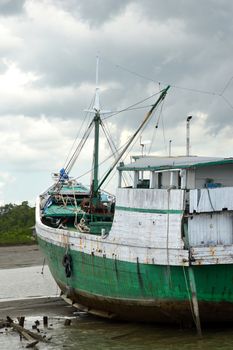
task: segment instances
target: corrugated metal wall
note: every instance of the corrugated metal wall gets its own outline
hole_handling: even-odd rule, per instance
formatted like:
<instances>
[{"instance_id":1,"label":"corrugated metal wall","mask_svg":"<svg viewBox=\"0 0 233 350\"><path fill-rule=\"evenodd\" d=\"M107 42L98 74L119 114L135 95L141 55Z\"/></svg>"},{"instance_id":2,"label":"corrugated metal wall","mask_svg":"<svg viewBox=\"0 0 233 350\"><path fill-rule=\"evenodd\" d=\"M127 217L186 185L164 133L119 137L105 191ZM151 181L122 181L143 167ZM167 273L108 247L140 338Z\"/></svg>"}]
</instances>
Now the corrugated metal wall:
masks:
<instances>
[{"instance_id":1,"label":"corrugated metal wall","mask_svg":"<svg viewBox=\"0 0 233 350\"><path fill-rule=\"evenodd\" d=\"M194 215L189 217L188 222L188 233L190 246L225 245L229 245L233 243L233 213L229 212L220 212L222 213L204 214Z\"/></svg>"},{"instance_id":2,"label":"corrugated metal wall","mask_svg":"<svg viewBox=\"0 0 233 350\"><path fill-rule=\"evenodd\" d=\"M210 188L190 190L190 213L196 212L198 213L205 212L222 211L224 208L229 210L233 210L233 187L221 187L219 188Z\"/></svg>"}]
</instances>

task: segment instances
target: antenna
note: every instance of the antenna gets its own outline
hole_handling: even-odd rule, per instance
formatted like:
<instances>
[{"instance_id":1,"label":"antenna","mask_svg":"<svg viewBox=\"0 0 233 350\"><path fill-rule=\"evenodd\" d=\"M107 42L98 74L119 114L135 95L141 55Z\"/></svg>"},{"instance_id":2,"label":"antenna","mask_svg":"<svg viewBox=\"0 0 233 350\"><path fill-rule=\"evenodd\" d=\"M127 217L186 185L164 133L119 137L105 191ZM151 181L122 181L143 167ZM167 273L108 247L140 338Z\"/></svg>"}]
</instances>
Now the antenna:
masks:
<instances>
[{"instance_id":1,"label":"antenna","mask_svg":"<svg viewBox=\"0 0 233 350\"><path fill-rule=\"evenodd\" d=\"M99 56L97 56L96 59L96 82L95 95L95 99L93 109L97 112L101 111L100 110L100 106L99 89L98 83L99 77Z\"/></svg>"},{"instance_id":2,"label":"antenna","mask_svg":"<svg viewBox=\"0 0 233 350\"><path fill-rule=\"evenodd\" d=\"M96 56L96 88L98 88L98 84L99 74L99 56Z\"/></svg>"},{"instance_id":3,"label":"antenna","mask_svg":"<svg viewBox=\"0 0 233 350\"><path fill-rule=\"evenodd\" d=\"M95 95L94 104L92 108L93 109L86 109L84 110L85 112L96 113L94 114L99 113L100 116L103 115L107 114L111 112L110 110L101 110L100 103L100 95L99 78L99 56L96 56L96 80Z\"/></svg>"}]
</instances>

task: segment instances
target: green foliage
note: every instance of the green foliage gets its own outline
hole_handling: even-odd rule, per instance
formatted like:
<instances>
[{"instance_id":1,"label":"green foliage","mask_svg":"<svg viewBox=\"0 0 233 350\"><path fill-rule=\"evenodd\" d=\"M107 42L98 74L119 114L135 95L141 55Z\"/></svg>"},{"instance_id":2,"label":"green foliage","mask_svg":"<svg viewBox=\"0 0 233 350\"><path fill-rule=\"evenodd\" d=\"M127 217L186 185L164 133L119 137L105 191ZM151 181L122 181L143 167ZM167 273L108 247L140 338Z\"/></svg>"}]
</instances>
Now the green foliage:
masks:
<instances>
[{"instance_id":1,"label":"green foliage","mask_svg":"<svg viewBox=\"0 0 233 350\"><path fill-rule=\"evenodd\" d=\"M0 207L0 244L16 244L33 243L36 239L32 236L33 230L35 223L35 208L30 207L27 201L23 201L20 205L12 204L11 203Z\"/></svg>"}]
</instances>

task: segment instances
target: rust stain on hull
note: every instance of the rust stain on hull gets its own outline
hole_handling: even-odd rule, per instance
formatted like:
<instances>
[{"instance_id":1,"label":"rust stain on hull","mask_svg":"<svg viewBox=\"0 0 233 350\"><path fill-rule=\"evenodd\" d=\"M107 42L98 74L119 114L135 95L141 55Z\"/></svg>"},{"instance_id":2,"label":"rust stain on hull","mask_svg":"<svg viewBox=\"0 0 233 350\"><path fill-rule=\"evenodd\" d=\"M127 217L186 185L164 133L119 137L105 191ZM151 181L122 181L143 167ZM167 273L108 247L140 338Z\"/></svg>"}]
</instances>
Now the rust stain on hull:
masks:
<instances>
[{"instance_id":1,"label":"rust stain on hull","mask_svg":"<svg viewBox=\"0 0 233 350\"><path fill-rule=\"evenodd\" d=\"M71 304L92 314L107 318L111 318L128 321L151 322L169 324L175 324L189 325L194 323L190 307L189 301L173 301L160 299L156 300L152 299L148 300L123 299L119 299L95 295L68 287L57 281L60 288L64 294L66 301L69 300ZM226 302L207 302L199 301L200 317L202 324L208 323L215 323L224 322L228 323L233 322L233 304Z\"/></svg>"}]
</instances>

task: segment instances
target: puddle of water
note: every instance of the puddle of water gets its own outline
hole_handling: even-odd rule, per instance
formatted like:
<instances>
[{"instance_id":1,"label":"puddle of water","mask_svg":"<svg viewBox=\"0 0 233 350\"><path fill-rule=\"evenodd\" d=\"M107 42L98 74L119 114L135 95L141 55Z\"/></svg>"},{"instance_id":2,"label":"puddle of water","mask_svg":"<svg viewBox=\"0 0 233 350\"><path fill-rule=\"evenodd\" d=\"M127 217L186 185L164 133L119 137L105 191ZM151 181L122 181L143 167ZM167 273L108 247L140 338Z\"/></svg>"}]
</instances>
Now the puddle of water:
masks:
<instances>
[{"instance_id":1,"label":"puddle of water","mask_svg":"<svg viewBox=\"0 0 233 350\"><path fill-rule=\"evenodd\" d=\"M182 330L175 327L159 327L155 325L147 325L127 323L118 323L100 319L85 314L75 317L70 310L71 326L64 326L65 317L59 315L59 311L57 309L57 315L49 317L48 330L43 327L43 317L34 315L25 318L25 328L32 330L32 326L36 319L40 321L39 329L41 334L53 339L48 343L39 343L36 349L41 350L70 349L74 350L78 349L87 350L93 349L98 350L120 350L124 349L131 350L213 350L233 350L233 328L224 329L224 328L204 330L202 339L197 338L195 330ZM0 270L0 301L14 299L39 298L45 296L55 296L59 295L59 291L51 275L47 266L45 266L43 275L41 274L42 266L34 266L22 268ZM20 341L18 334L10 328L5 330L0 328L0 350L20 350L25 349L27 342L24 340Z\"/></svg>"},{"instance_id":2,"label":"puddle of water","mask_svg":"<svg viewBox=\"0 0 233 350\"><path fill-rule=\"evenodd\" d=\"M0 269L0 279L1 283L0 294L0 301L19 299L35 298L39 297L50 296L56 296L60 294L59 289L53 279L49 270L48 266L44 266L43 275L42 272L42 266L34 266L30 267L19 268L9 269Z\"/></svg>"},{"instance_id":3,"label":"puddle of water","mask_svg":"<svg viewBox=\"0 0 233 350\"><path fill-rule=\"evenodd\" d=\"M71 318L71 326L64 326L65 317L50 317L48 329L44 328L42 318L34 316L26 318L24 327L30 329L37 319L41 323L38 327L41 335L46 335L47 338L51 338L50 343L38 343L37 350L69 349L74 350L78 349L87 350L93 349L98 350L120 350L124 349L131 350L206 350L232 350L233 346L233 336L232 329L219 329L204 331L204 335L202 339L198 338L194 330L182 330L175 327L159 327L155 325L148 325L125 323L117 323L94 318L88 315L84 315L81 317ZM0 350L19 349L24 349L27 343L26 341L20 341L18 334L9 330L0 335Z\"/></svg>"}]
</instances>

